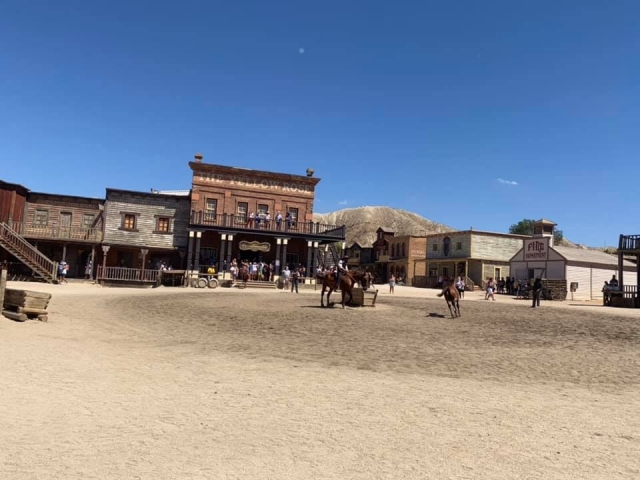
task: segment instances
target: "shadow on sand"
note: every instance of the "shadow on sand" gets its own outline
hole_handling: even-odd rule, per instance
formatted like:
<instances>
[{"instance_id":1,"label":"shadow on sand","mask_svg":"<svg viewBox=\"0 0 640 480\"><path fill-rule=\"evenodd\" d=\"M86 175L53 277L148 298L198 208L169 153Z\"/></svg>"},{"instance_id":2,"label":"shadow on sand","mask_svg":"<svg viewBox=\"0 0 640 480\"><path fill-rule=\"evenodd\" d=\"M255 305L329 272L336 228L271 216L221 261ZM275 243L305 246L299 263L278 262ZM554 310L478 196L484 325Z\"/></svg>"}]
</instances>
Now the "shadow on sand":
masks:
<instances>
[{"instance_id":1,"label":"shadow on sand","mask_svg":"<svg viewBox=\"0 0 640 480\"><path fill-rule=\"evenodd\" d=\"M431 312L433 313L429 313L425 316L429 317L438 318L445 318L445 315L437 313L435 313Z\"/></svg>"}]
</instances>

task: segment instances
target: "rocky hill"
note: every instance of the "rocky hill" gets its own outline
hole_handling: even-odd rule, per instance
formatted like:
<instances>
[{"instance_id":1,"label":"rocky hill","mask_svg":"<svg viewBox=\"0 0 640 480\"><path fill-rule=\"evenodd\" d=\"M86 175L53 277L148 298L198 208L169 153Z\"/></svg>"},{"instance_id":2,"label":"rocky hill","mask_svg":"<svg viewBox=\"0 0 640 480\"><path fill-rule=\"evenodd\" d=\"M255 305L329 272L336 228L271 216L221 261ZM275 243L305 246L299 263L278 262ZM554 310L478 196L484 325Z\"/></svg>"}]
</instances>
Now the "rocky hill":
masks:
<instances>
[{"instance_id":1,"label":"rocky hill","mask_svg":"<svg viewBox=\"0 0 640 480\"><path fill-rule=\"evenodd\" d=\"M382 226L395 231L395 236L406 235L422 235L447 232L456 230L445 225L431 221L409 211L381 206L366 206L355 208L350 208L324 214L314 214L314 221L332 225L346 225L347 229L346 245L350 245L355 242L363 246L369 246L376 240L376 230Z\"/></svg>"},{"instance_id":2,"label":"rocky hill","mask_svg":"<svg viewBox=\"0 0 640 480\"><path fill-rule=\"evenodd\" d=\"M365 206L354 208L349 208L323 214L314 214L314 221L331 225L347 225L346 245L350 245L356 242L363 246L370 246L376 240L376 230L382 226L395 231L396 236L407 235L416 235L420 236L428 234L449 232L457 230L446 225L434 222L409 211L382 206ZM572 242L565 238L558 245L577 248L590 248Z\"/></svg>"}]
</instances>

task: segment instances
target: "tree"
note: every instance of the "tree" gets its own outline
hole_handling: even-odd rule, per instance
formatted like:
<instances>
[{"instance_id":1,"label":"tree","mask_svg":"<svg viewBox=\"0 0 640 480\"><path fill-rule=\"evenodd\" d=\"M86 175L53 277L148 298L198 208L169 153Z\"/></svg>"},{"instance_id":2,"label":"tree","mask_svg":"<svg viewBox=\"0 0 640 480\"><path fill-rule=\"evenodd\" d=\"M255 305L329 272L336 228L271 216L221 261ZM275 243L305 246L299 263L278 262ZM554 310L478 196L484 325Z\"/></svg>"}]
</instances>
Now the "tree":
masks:
<instances>
[{"instance_id":1,"label":"tree","mask_svg":"<svg viewBox=\"0 0 640 480\"><path fill-rule=\"evenodd\" d=\"M534 234L534 230L533 225L535 222L535 220L529 219L524 219L516 224L511 225L509 229L509 233L513 234L526 235L530 236ZM554 229L554 244L559 244L564 239L562 230Z\"/></svg>"}]
</instances>

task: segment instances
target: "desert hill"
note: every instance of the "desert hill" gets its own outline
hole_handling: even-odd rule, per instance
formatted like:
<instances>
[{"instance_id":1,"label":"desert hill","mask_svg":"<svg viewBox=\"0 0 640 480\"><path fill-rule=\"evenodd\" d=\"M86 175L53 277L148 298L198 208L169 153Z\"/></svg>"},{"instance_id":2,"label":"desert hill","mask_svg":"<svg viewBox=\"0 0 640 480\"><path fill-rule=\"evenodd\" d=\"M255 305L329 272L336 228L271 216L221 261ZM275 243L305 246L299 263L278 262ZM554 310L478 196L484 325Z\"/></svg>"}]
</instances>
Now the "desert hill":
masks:
<instances>
[{"instance_id":1,"label":"desert hill","mask_svg":"<svg viewBox=\"0 0 640 480\"><path fill-rule=\"evenodd\" d=\"M376 240L376 230L380 227L388 228L394 231L396 236L409 235L422 236L428 234L449 232L457 229L427 219L410 211L383 206L364 206L355 208L349 208L327 213L314 213L314 221L331 225L346 225L347 229L346 245L350 245L356 242L362 246L370 246ZM565 238L558 245L577 248L590 248L585 246L576 244Z\"/></svg>"},{"instance_id":2,"label":"desert hill","mask_svg":"<svg viewBox=\"0 0 640 480\"><path fill-rule=\"evenodd\" d=\"M332 225L346 225L347 229L346 245L350 245L356 242L363 246L370 246L376 239L376 230L381 226L393 230L396 236L407 235L422 235L455 231L451 227L429 220L409 211L382 206L364 206L355 208L348 208L324 214L314 214L314 221Z\"/></svg>"}]
</instances>

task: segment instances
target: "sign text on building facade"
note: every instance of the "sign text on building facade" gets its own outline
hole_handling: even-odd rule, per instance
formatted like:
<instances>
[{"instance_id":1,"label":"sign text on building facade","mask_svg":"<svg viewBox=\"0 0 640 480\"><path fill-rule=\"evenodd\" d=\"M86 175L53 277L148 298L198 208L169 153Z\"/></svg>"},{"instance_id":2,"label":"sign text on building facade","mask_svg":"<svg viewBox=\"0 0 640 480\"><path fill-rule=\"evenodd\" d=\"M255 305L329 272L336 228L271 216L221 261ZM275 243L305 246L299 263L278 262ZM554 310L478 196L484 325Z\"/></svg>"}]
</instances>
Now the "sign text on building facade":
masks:
<instances>
[{"instance_id":1,"label":"sign text on building facade","mask_svg":"<svg viewBox=\"0 0 640 480\"><path fill-rule=\"evenodd\" d=\"M195 175L198 180L215 183L226 183L231 186L258 188L266 190L279 190L287 192L313 193L313 186L300 183L286 182L276 180L254 178L247 176L210 173L206 172L202 172Z\"/></svg>"},{"instance_id":2,"label":"sign text on building facade","mask_svg":"<svg viewBox=\"0 0 640 480\"><path fill-rule=\"evenodd\" d=\"M524 241L524 260L526 261L547 260L548 254L548 239L532 239Z\"/></svg>"}]
</instances>

